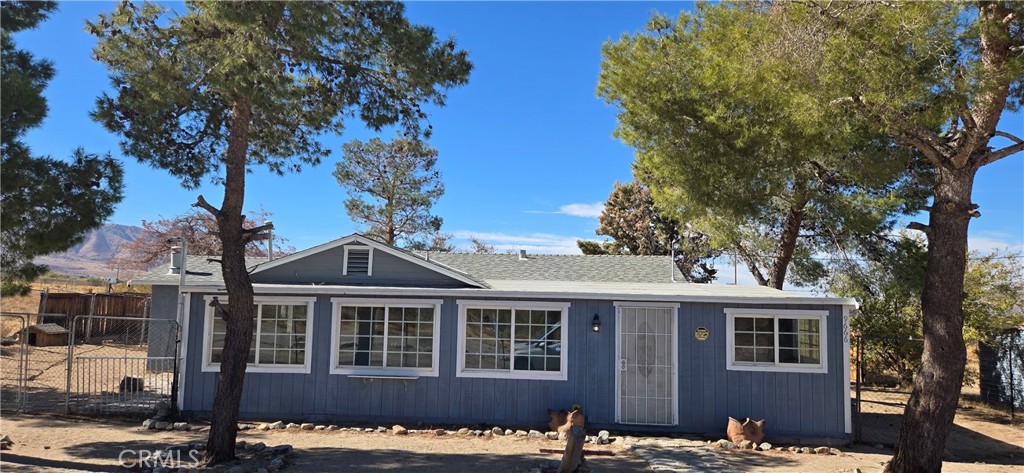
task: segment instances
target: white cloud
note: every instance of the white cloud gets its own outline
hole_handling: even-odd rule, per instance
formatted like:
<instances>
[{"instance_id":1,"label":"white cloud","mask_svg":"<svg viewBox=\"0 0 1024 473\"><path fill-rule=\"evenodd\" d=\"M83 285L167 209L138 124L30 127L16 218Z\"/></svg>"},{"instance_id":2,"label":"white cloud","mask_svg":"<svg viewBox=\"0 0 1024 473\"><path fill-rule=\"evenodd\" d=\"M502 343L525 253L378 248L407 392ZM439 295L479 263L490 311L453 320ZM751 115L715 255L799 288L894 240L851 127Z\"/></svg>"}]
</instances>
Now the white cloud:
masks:
<instances>
[{"instance_id":1,"label":"white cloud","mask_svg":"<svg viewBox=\"0 0 1024 473\"><path fill-rule=\"evenodd\" d=\"M525 213L542 214L560 214L588 218L595 218L599 217L604 208L604 202L598 202L593 204L579 203L573 203L560 206L558 211L548 211L530 210L524 211Z\"/></svg>"},{"instance_id":2,"label":"white cloud","mask_svg":"<svg viewBox=\"0 0 1024 473\"><path fill-rule=\"evenodd\" d=\"M514 234L487 232L479 232L463 230L458 230L453 232L456 239L466 242L472 237L494 246L497 252L517 251L523 249L530 253L547 254L581 254L576 243L578 237L540 233ZM469 250L469 244L459 245Z\"/></svg>"},{"instance_id":3,"label":"white cloud","mask_svg":"<svg viewBox=\"0 0 1024 473\"><path fill-rule=\"evenodd\" d=\"M568 204L560 206L559 213L580 217L596 218L600 215L604 208L604 204L601 202L589 204L576 203Z\"/></svg>"},{"instance_id":4,"label":"white cloud","mask_svg":"<svg viewBox=\"0 0 1024 473\"><path fill-rule=\"evenodd\" d=\"M1015 242L1011 235L1000 232L981 232L978 234L968 236L968 246L970 251L978 251L982 253L990 253L995 250L1024 251L1024 245L1018 237Z\"/></svg>"}]
</instances>

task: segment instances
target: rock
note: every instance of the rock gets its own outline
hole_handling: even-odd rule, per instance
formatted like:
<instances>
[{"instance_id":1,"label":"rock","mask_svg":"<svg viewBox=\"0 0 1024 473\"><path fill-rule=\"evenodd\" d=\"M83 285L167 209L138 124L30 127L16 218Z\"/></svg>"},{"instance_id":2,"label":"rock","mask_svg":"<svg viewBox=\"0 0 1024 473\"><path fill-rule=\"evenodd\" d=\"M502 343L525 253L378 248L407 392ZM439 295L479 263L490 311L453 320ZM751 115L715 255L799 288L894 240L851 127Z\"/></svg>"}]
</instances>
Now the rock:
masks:
<instances>
[{"instance_id":1,"label":"rock","mask_svg":"<svg viewBox=\"0 0 1024 473\"><path fill-rule=\"evenodd\" d=\"M162 421L158 422L156 422L153 427L157 430L166 430L170 425L171 427L171 423Z\"/></svg>"},{"instance_id":2,"label":"rock","mask_svg":"<svg viewBox=\"0 0 1024 473\"><path fill-rule=\"evenodd\" d=\"M315 428L315 424L311 423L303 423L299 426L301 430L312 430Z\"/></svg>"},{"instance_id":3,"label":"rock","mask_svg":"<svg viewBox=\"0 0 1024 473\"><path fill-rule=\"evenodd\" d=\"M6 435L2 435L0 438L0 450L10 450L13 446L14 442L10 437Z\"/></svg>"},{"instance_id":4,"label":"rock","mask_svg":"<svg viewBox=\"0 0 1024 473\"><path fill-rule=\"evenodd\" d=\"M252 450L257 452L262 451L266 449L266 444L262 442L259 442L252 445Z\"/></svg>"},{"instance_id":5,"label":"rock","mask_svg":"<svg viewBox=\"0 0 1024 473\"><path fill-rule=\"evenodd\" d=\"M190 425L187 423L183 422L173 423L173 429L177 431L186 431L190 430Z\"/></svg>"},{"instance_id":6,"label":"rock","mask_svg":"<svg viewBox=\"0 0 1024 473\"><path fill-rule=\"evenodd\" d=\"M558 432L548 431L545 435L547 439L552 440L558 440L559 436Z\"/></svg>"},{"instance_id":7,"label":"rock","mask_svg":"<svg viewBox=\"0 0 1024 473\"><path fill-rule=\"evenodd\" d=\"M861 469L859 468L854 468L853 473L863 473Z\"/></svg>"},{"instance_id":8,"label":"rock","mask_svg":"<svg viewBox=\"0 0 1024 473\"><path fill-rule=\"evenodd\" d=\"M227 469L225 473L246 473L245 469L242 465L237 465Z\"/></svg>"},{"instance_id":9,"label":"rock","mask_svg":"<svg viewBox=\"0 0 1024 473\"><path fill-rule=\"evenodd\" d=\"M514 431L510 429L506 429L504 432L505 437L506 436L510 436L514 435L515 432Z\"/></svg>"},{"instance_id":10,"label":"rock","mask_svg":"<svg viewBox=\"0 0 1024 473\"><path fill-rule=\"evenodd\" d=\"M246 441L240 441L236 442L236 449L240 449L244 450L247 446L248 445Z\"/></svg>"},{"instance_id":11,"label":"rock","mask_svg":"<svg viewBox=\"0 0 1024 473\"><path fill-rule=\"evenodd\" d=\"M794 446L790 446L788 449L788 451L795 453L800 453L799 448Z\"/></svg>"},{"instance_id":12,"label":"rock","mask_svg":"<svg viewBox=\"0 0 1024 473\"><path fill-rule=\"evenodd\" d=\"M493 438L494 434L494 432L492 431L484 431L483 433L483 437L487 439Z\"/></svg>"},{"instance_id":13,"label":"rock","mask_svg":"<svg viewBox=\"0 0 1024 473\"><path fill-rule=\"evenodd\" d=\"M371 428L366 428L362 430L365 432L372 432L375 430Z\"/></svg>"},{"instance_id":14,"label":"rock","mask_svg":"<svg viewBox=\"0 0 1024 473\"><path fill-rule=\"evenodd\" d=\"M409 433L408 429L403 426L399 425L395 425L392 427L392 431L394 435L406 435Z\"/></svg>"},{"instance_id":15,"label":"rock","mask_svg":"<svg viewBox=\"0 0 1024 473\"><path fill-rule=\"evenodd\" d=\"M754 447L754 443L752 441L748 440L743 440L743 441L739 443L739 448L744 450L748 449L752 449Z\"/></svg>"},{"instance_id":16,"label":"rock","mask_svg":"<svg viewBox=\"0 0 1024 473\"><path fill-rule=\"evenodd\" d=\"M258 425L257 430L264 431L269 430L270 428L269 424L265 423L262 423Z\"/></svg>"},{"instance_id":17,"label":"rock","mask_svg":"<svg viewBox=\"0 0 1024 473\"><path fill-rule=\"evenodd\" d=\"M814 449L814 453L817 454L829 454L830 452L830 448L825 446L821 446Z\"/></svg>"},{"instance_id":18,"label":"rock","mask_svg":"<svg viewBox=\"0 0 1024 473\"><path fill-rule=\"evenodd\" d=\"M809 454L809 453L813 455L814 451L808 447L803 447L799 449L799 451L800 453Z\"/></svg>"},{"instance_id":19,"label":"rock","mask_svg":"<svg viewBox=\"0 0 1024 473\"><path fill-rule=\"evenodd\" d=\"M378 426L375 432L382 433L386 432L390 430L386 427L382 426Z\"/></svg>"},{"instance_id":20,"label":"rock","mask_svg":"<svg viewBox=\"0 0 1024 473\"><path fill-rule=\"evenodd\" d=\"M472 430L472 435L476 437L479 437L483 435L483 431L481 430L474 430L473 432Z\"/></svg>"},{"instance_id":21,"label":"rock","mask_svg":"<svg viewBox=\"0 0 1024 473\"><path fill-rule=\"evenodd\" d=\"M470 433L470 429L468 428L460 428L457 432L458 435L467 435Z\"/></svg>"},{"instance_id":22,"label":"rock","mask_svg":"<svg viewBox=\"0 0 1024 473\"><path fill-rule=\"evenodd\" d=\"M608 438L610 436L610 432L606 430L600 430L597 436L600 437Z\"/></svg>"},{"instance_id":23,"label":"rock","mask_svg":"<svg viewBox=\"0 0 1024 473\"><path fill-rule=\"evenodd\" d=\"M281 445L274 447L268 449L271 455L285 455L291 452L293 448L291 445L285 444L286 445Z\"/></svg>"},{"instance_id":24,"label":"rock","mask_svg":"<svg viewBox=\"0 0 1024 473\"><path fill-rule=\"evenodd\" d=\"M838 449L834 448L830 448L829 450L829 454L834 455L840 455L842 452Z\"/></svg>"},{"instance_id":25,"label":"rock","mask_svg":"<svg viewBox=\"0 0 1024 473\"><path fill-rule=\"evenodd\" d=\"M435 429L431 431L433 435L437 436L441 436L446 435L446 431L443 429Z\"/></svg>"},{"instance_id":26,"label":"rock","mask_svg":"<svg viewBox=\"0 0 1024 473\"><path fill-rule=\"evenodd\" d=\"M721 439L716 442L715 446L722 449L736 449L737 445L729 440Z\"/></svg>"},{"instance_id":27,"label":"rock","mask_svg":"<svg viewBox=\"0 0 1024 473\"><path fill-rule=\"evenodd\" d=\"M335 425L328 425L326 429L326 430L331 431L335 431L340 429L339 426Z\"/></svg>"},{"instance_id":28,"label":"rock","mask_svg":"<svg viewBox=\"0 0 1024 473\"><path fill-rule=\"evenodd\" d=\"M764 451L768 451L772 449L772 445L771 444L767 442L762 442L758 447L760 450Z\"/></svg>"},{"instance_id":29,"label":"rock","mask_svg":"<svg viewBox=\"0 0 1024 473\"><path fill-rule=\"evenodd\" d=\"M270 429L281 429L285 428L285 424L281 421L277 421L268 425L269 430Z\"/></svg>"},{"instance_id":30,"label":"rock","mask_svg":"<svg viewBox=\"0 0 1024 473\"><path fill-rule=\"evenodd\" d=\"M285 425L286 430L287 429L296 429L300 428L300 425L295 423L289 423Z\"/></svg>"},{"instance_id":31,"label":"rock","mask_svg":"<svg viewBox=\"0 0 1024 473\"><path fill-rule=\"evenodd\" d=\"M520 436L520 437L524 436L528 436L528 432L524 430L518 430L513 434L516 436Z\"/></svg>"},{"instance_id":32,"label":"rock","mask_svg":"<svg viewBox=\"0 0 1024 473\"><path fill-rule=\"evenodd\" d=\"M875 443L874 448L879 449L879 450L884 449L884 445L880 444L876 444Z\"/></svg>"},{"instance_id":33,"label":"rock","mask_svg":"<svg viewBox=\"0 0 1024 473\"><path fill-rule=\"evenodd\" d=\"M544 434L543 434L536 430L530 430L528 434L528 437L533 438L544 438Z\"/></svg>"},{"instance_id":34,"label":"rock","mask_svg":"<svg viewBox=\"0 0 1024 473\"><path fill-rule=\"evenodd\" d=\"M492 434L498 436L506 435L505 434L505 430L504 430L499 427L496 426L491 429Z\"/></svg>"},{"instance_id":35,"label":"rock","mask_svg":"<svg viewBox=\"0 0 1024 473\"><path fill-rule=\"evenodd\" d=\"M164 420L169 416L171 409L169 402L165 401L159 401L154 407L154 415L153 417L157 420Z\"/></svg>"},{"instance_id":36,"label":"rock","mask_svg":"<svg viewBox=\"0 0 1024 473\"><path fill-rule=\"evenodd\" d=\"M147 419L142 422L142 428L145 429L154 429L156 421L153 419Z\"/></svg>"},{"instance_id":37,"label":"rock","mask_svg":"<svg viewBox=\"0 0 1024 473\"><path fill-rule=\"evenodd\" d=\"M314 427L314 430L319 431L320 431L326 430L327 427L323 425L318 425Z\"/></svg>"}]
</instances>

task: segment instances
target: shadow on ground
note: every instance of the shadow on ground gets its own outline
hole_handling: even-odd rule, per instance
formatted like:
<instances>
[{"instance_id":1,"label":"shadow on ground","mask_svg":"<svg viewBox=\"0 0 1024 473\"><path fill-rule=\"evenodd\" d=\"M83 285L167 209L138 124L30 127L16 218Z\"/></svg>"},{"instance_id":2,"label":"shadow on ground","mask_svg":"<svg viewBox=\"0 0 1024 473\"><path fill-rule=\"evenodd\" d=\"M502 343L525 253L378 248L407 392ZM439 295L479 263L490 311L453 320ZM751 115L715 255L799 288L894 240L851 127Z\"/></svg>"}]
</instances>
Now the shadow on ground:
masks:
<instances>
[{"instance_id":1,"label":"shadow on ground","mask_svg":"<svg viewBox=\"0 0 1024 473\"><path fill-rule=\"evenodd\" d=\"M405 473L423 473L443 471L447 473L526 472L538 467L545 468L556 467L561 455L513 455L505 454L499 455L447 453L425 454L392 449L360 450L341 448L312 448L299 450L287 468L288 473L298 472L355 471L363 472L398 471ZM613 457L599 456L587 457L587 463L592 473L611 472L644 472L651 471L646 462L634 456L623 453Z\"/></svg>"},{"instance_id":2,"label":"shadow on ground","mask_svg":"<svg viewBox=\"0 0 1024 473\"><path fill-rule=\"evenodd\" d=\"M1024 447L1007 442L958 425L954 424L945 446L956 462L983 462L989 464L1014 465L1024 465ZM887 447L893 447L897 441L902 420L902 415L896 414L862 413L861 417L862 427L862 443L870 445L881 444ZM1024 434L1019 438L1024 439Z\"/></svg>"}]
</instances>

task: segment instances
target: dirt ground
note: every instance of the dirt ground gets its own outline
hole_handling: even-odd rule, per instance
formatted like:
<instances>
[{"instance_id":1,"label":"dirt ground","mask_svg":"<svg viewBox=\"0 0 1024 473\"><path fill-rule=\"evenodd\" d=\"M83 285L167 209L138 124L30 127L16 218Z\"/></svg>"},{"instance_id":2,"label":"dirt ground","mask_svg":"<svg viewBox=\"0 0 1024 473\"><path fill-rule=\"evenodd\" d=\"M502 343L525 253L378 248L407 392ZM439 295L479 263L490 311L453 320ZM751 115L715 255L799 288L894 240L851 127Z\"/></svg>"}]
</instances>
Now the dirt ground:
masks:
<instances>
[{"instance_id":1,"label":"dirt ground","mask_svg":"<svg viewBox=\"0 0 1024 473\"><path fill-rule=\"evenodd\" d=\"M467 473L500 472L524 472L558 460L560 455L540 454L539 448L560 448L565 444L553 441L515 437L478 438L449 435L440 437L424 434L404 436L377 433L289 431L241 431L238 439L271 445L290 444L298 450L285 472L306 473L334 471L377 472L383 471ZM0 431L15 441L13 450L0 454L0 470L5 472L96 471L118 471L118 455L123 449L152 450L189 441L205 439L206 432L162 432L142 430L137 422L82 418L16 415L5 415L0 420ZM948 443L951 456L944 465L945 472L1010 473L1024 471L1024 429L1021 424L1012 424L1004 413L966 405L959 413ZM721 471L851 473L858 469L866 473L879 471L892 454L891 443L881 442L882 449L868 443L842 447L843 455L799 455L781 452L716 451ZM653 471L647 462L625 448L662 449L669 457L681 451L682 439L625 437L608 446L587 446L613 452L616 456L590 456L588 460L593 472L634 472ZM865 410L873 424L864 426L866 435L885 435L898 427L905 394L881 391L865 391Z\"/></svg>"}]
</instances>

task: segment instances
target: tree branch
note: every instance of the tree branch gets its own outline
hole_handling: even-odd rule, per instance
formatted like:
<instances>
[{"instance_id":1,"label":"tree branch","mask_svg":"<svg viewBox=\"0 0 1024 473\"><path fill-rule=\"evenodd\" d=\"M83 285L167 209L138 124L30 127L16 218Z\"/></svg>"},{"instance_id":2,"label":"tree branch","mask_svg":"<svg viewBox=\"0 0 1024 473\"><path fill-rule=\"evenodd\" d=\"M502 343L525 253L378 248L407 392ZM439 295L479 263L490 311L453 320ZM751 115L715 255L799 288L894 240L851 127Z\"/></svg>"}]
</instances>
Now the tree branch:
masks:
<instances>
[{"instance_id":1,"label":"tree branch","mask_svg":"<svg viewBox=\"0 0 1024 473\"><path fill-rule=\"evenodd\" d=\"M202 208L207 211L215 217L219 216L220 210L208 203L202 195L198 195L197 202L192 206Z\"/></svg>"},{"instance_id":2,"label":"tree branch","mask_svg":"<svg viewBox=\"0 0 1024 473\"><path fill-rule=\"evenodd\" d=\"M910 222L907 226L908 229L921 231L923 233L927 236L929 236L931 231L930 226L926 225L919 222Z\"/></svg>"},{"instance_id":3,"label":"tree branch","mask_svg":"<svg viewBox=\"0 0 1024 473\"><path fill-rule=\"evenodd\" d=\"M216 313L224 320L227 320L228 316L228 311L223 304L220 303L218 297L214 296L209 304L209 306L214 308Z\"/></svg>"},{"instance_id":4,"label":"tree branch","mask_svg":"<svg viewBox=\"0 0 1024 473\"><path fill-rule=\"evenodd\" d=\"M981 167L1011 155L1024 151L1024 141L1018 140L1017 144L1006 147L1002 149L990 152L979 156L976 160L976 166Z\"/></svg>"},{"instance_id":5,"label":"tree branch","mask_svg":"<svg viewBox=\"0 0 1024 473\"><path fill-rule=\"evenodd\" d=\"M1012 134L1000 131L995 131L992 135L1003 137L1009 139L1017 144L1024 143L1024 140L1021 139Z\"/></svg>"},{"instance_id":6,"label":"tree branch","mask_svg":"<svg viewBox=\"0 0 1024 473\"><path fill-rule=\"evenodd\" d=\"M943 159L951 153L943 139L928 129L915 124L908 123L899 113L881 105L865 100L860 94L836 99L830 103L834 105L851 104L867 116L880 122L889 128L891 134L899 143L917 148L935 167L943 167Z\"/></svg>"}]
</instances>

